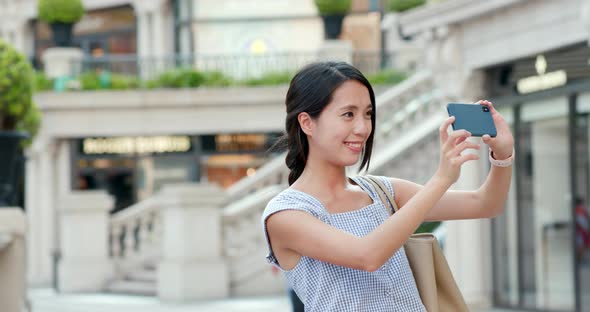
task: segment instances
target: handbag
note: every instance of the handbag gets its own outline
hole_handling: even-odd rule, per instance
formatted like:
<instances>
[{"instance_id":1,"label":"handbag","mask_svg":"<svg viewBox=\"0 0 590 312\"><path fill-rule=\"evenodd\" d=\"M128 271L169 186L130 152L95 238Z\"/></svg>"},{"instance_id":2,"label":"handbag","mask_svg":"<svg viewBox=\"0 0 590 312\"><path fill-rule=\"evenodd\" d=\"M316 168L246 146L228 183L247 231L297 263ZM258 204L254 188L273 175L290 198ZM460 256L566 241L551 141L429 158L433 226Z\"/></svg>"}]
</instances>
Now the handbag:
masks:
<instances>
[{"instance_id":1,"label":"handbag","mask_svg":"<svg viewBox=\"0 0 590 312\"><path fill-rule=\"evenodd\" d=\"M459 289L454 279L445 257L441 249L435 236L430 233L412 234L404 245L405 252L407 257L422 301L425 307L428 312L468 312L469 310ZM373 176L360 176L367 182L371 184L378 193L382 203L388 202L392 208L392 214L399 210L392 195L387 189L383 182Z\"/></svg>"}]
</instances>

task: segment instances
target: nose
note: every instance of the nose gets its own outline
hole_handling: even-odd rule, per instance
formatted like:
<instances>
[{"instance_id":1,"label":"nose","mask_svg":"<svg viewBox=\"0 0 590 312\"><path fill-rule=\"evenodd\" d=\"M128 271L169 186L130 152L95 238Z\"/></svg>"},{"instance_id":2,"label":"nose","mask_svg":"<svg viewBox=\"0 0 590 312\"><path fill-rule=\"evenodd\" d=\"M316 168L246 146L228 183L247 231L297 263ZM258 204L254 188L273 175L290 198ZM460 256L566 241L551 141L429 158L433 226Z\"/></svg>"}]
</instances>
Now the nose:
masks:
<instances>
[{"instance_id":1,"label":"nose","mask_svg":"<svg viewBox=\"0 0 590 312\"><path fill-rule=\"evenodd\" d=\"M365 139L370 135L371 129L371 123L372 123L370 119L363 118L359 118L355 121L354 125L353 132L356 135L361 136Z\"/></svg>"}]
</instances>

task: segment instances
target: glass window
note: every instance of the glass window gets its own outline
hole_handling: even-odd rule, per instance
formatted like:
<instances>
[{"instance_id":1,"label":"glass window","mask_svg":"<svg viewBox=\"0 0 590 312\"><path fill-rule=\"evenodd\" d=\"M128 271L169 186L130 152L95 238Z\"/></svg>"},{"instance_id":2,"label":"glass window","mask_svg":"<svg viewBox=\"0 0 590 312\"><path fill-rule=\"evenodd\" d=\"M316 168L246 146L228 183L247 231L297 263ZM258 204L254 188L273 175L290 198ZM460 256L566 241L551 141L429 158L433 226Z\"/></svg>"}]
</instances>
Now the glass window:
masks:
<instances>
[{"instance_id":1,"label":"glass window","mask_svg":"<svg viewBox=\"0 0 590 312\"><path fill-rule=\"evenodd\" d=\"M567 104L567 98L563 97L528 103L522 106L518 145L521 161L516 169L519 176L519 190L518 205L519 212L518 225L519 229L521 296L525 307L547 310L573 310L575 303L573 258L572 245L573 234L572 230L569 156Z\"/></svg>"}]
</instances>

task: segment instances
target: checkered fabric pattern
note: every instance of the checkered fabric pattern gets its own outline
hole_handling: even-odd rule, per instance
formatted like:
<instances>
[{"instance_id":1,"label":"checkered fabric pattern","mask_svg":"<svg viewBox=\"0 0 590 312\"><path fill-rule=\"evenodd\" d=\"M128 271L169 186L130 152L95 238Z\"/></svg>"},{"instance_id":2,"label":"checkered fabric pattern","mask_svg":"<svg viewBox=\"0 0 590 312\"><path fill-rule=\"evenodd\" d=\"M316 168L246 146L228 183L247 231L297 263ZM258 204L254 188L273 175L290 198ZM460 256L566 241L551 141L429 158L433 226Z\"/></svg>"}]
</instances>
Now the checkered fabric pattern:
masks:
<instances>
[{"instance_id":1,"label":"checkered fabric pattern","mask_svg":"<svg viewBox=\"0 0 590 312\"><path fill-rule=\"evenodd\" d=\"M388 218L391 213L381 201L375 189L360 178L352 178L361 188L367 192L373 201L371 205L349 212L332 214L328 213L319 200L306 193L290 188L280 193L268 203L262 217L262 225L269 249L267 260L283 272L291 286L305 304L305 311L368 311L372 312L389 311L411 312L416 311L426 311L422 303L403 247L399 250L377 271L369 272L335 265L304 256L292 270L283 270L279 265L271 249L266 228L266 221L269 216L282 210L298 210L307 212L325 223L359 237L367 235ZM377 177L382 180L393 194L393 189L388 179L384 177Z\"/></svg>"}]
</instances>

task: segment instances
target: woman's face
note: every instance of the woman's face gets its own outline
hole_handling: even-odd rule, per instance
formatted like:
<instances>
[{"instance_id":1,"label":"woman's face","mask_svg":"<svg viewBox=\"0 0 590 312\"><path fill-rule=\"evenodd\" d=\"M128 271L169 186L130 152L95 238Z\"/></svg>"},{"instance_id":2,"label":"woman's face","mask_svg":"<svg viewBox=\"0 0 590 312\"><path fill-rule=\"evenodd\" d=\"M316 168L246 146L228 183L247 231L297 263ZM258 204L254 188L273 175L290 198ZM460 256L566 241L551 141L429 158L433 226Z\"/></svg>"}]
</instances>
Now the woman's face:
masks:
<instances>
[{"instance_id":1,"label":"woman's face","mask_svg":"<svg viewBox=\"0 0 590 312\"><path fill-rule=\"evenodd\" d=\"M320 157L338 166L350 166L356 164L359 160L372 129L371 117L373 113L369 92L364 85L354 80L348 80L334 91L331 101L320 114L317 119L311 119L311 136L308 132L310 148L309 157Z\"/></svg>"}]
</instances>

